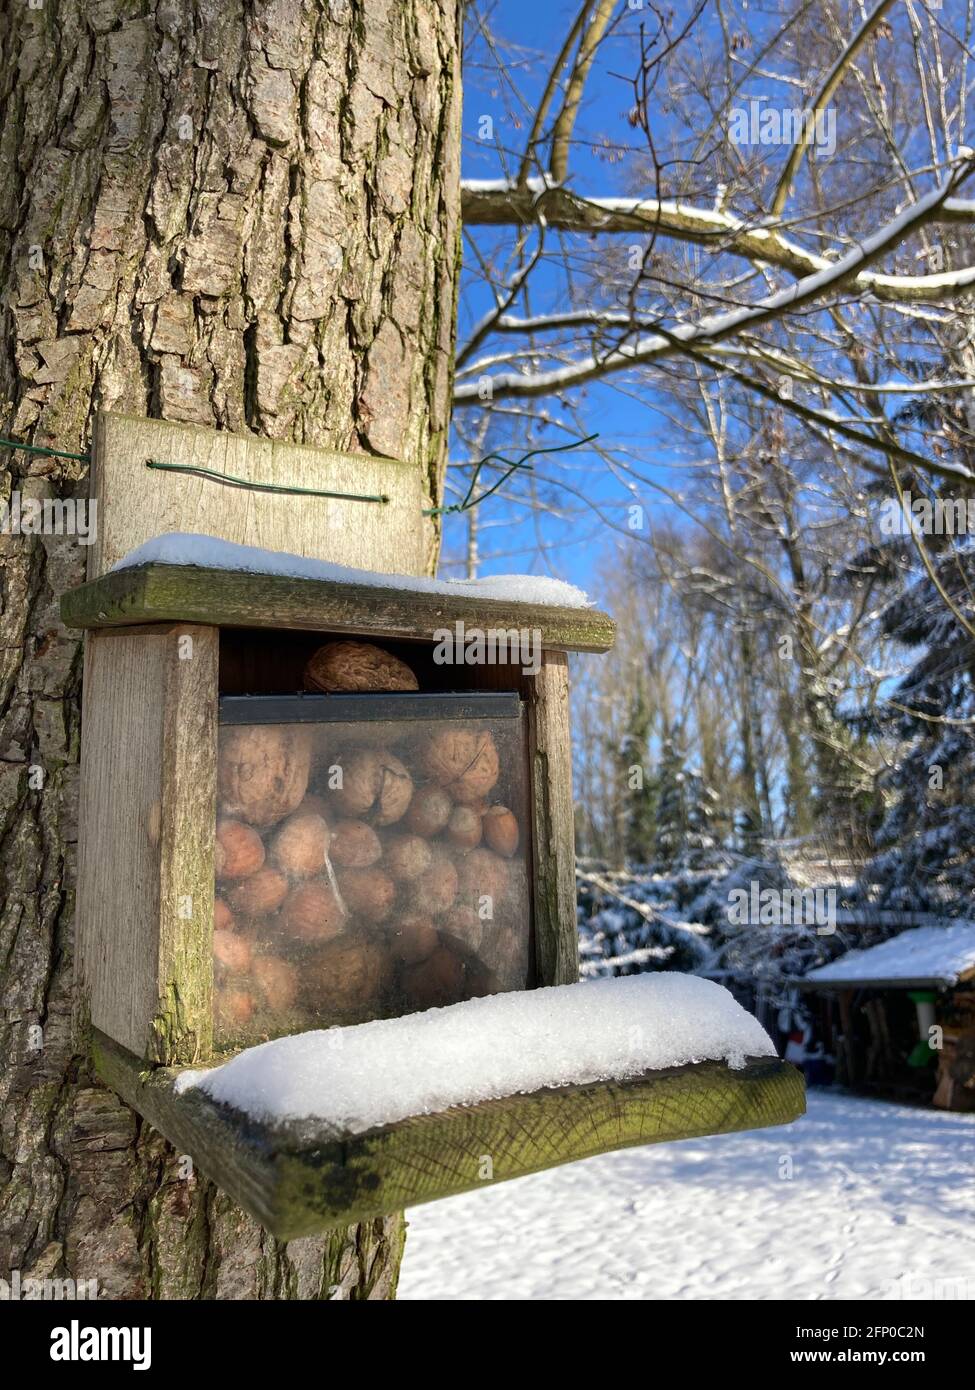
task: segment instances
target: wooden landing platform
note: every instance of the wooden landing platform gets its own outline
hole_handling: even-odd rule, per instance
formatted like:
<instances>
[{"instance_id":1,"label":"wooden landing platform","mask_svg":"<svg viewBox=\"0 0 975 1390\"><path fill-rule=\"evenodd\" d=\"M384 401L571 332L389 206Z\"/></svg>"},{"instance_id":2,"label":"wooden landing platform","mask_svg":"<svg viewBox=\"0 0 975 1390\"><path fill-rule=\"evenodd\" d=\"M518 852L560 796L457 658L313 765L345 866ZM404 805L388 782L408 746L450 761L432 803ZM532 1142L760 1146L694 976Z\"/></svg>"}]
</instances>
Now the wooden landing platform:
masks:
<instances>
[{"instance_id":1,"label":"wooden landing platform","mask_svg":"<svg viewBox=\"0 0 975 1390\"><path fill-rule=\"evenodd\" d=\"M750 1059L741 1071L713 1061L650 1073L629 1080L552 1088L416 1117L354 1136L339 1134L320 1124L278 1125L260 1123L211 1100L196 1088L176 1093L177 1069L146 1069L138 1059L102 1035L96 1034L94 1052L100 1077L280 1240L297 1238L620 1148L789 1123L805 1111L803 1078L794 1067L776 1058Z\"/></svg>"}]
</instances>

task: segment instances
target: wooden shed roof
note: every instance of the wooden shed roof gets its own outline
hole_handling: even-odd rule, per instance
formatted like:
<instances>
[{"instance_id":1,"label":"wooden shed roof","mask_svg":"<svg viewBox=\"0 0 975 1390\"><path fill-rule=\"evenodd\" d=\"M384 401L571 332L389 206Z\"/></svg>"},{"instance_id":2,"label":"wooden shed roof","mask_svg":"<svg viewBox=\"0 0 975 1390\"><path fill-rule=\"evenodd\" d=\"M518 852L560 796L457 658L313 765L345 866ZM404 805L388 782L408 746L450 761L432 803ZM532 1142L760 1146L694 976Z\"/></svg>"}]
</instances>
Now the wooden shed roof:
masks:
<instances>
[{"instance_id":1,"label":"wooden shed roof","mask_svg":"<svg viewBox=\"0 0 975 1390\"><path fill-rule=\"evenodd\" d=\"M975 975L975 921L951 920L942 925L930 925L907 930L871 948L851 950L837 959L808 973L802 982L805 987L822 989L859 987L882 988L949 988Z\"/></svg>"}]
</instances>

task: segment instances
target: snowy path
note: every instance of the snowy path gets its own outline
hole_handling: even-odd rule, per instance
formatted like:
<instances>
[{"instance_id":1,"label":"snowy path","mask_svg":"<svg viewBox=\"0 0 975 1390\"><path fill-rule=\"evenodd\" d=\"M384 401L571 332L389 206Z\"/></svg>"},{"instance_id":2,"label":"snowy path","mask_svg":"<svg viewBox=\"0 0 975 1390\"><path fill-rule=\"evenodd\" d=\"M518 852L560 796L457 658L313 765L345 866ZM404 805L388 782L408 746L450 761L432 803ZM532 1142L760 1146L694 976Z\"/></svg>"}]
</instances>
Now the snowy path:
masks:
<instances>
[{"instance_id":1,"label":"snowy path","mask_svg":"<svg viewBox=\"0 0 975 1390\"><path fill-rule=\"evenodd\" d=\"M807 1116L791 1126L615 1153L412 1210L399 1293L401 1299L790 1299L975 1298L975 1114L961 1116L812 1091Z\"/></svg>"}]
</instances>

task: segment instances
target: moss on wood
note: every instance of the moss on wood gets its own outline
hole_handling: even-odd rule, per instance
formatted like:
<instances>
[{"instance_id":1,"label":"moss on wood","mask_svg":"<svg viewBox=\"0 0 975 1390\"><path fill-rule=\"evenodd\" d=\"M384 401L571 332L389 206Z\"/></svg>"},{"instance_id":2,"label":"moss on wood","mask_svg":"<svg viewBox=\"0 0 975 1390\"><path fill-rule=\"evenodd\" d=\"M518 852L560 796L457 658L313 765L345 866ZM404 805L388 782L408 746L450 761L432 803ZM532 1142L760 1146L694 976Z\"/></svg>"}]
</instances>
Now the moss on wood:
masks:
<instances>
[{"instance_id":1,"label":"moss on wood","mask_svg":"<svg viewBox=\"0 0 975 1390\"><path fill-rule=\"evenodd\" d=\"M467 628L527 629L540 631L543 649L603 652L612 646L616 629L611 617L597 610L418 592L388 586L305 579L189 566L150 563L113 571L62 596L61 615L67 626L85 628L127 626L166 621L198 622L220 626L253 627L369 634L381 637L432 640L434 632L462 620Z\"/></svg>"},{"instance_id":2,"label":"moss on wood","mask_svg":"<svg viewBox=\"0 0 975 1390\"><path fill-rule=\"evenodd\" d=\"M149 1069L111 1041L98 1036L96 1054L100 1075L173 1142L189 1151L211 1177L280 1239L293 1239L353 1221L366 1221L390 1212L620 1148L791 1122L805 1111L803 1080L795 1068L777 1059L756 1059L738 1071L713 1062L648 1073L630 1080L559 1087L420 1116L357 1136L340 1136L323 1124L265 1125L213 1102L197 1088L176 1094L176 1070Z\"/></svg>"}]
</instances>

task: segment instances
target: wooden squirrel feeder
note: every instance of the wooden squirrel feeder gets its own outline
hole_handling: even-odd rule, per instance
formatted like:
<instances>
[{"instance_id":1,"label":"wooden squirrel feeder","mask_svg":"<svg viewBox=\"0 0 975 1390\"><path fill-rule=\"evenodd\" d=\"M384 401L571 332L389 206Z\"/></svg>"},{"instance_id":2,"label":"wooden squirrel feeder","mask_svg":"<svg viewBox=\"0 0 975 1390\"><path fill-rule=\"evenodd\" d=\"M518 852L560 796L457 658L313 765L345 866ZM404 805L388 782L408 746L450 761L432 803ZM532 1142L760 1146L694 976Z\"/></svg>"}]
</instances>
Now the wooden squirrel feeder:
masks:
<instances>
[{"instance_id":1,"label":"wooden squirrel feeder","mask_svg":"<svg viewBox=\"0 0 975 1390\"><path fill-rule=\"evenodd\" d=\"M427 545L419 471L390 460L363 459L110 414L97 422L94 481L100 523L87 583L61 599L64 623L86 629L77 963L102 1077L279 1237L288 1238L479 1185L477 1156L493 1152L495 1181L618 1146L792 1120L802 1109L801 1083L792 1068L768 1058L735 1072L713 1062L618 1082L547 1090L412 1119L350 1141L256 1124L177 1084L180 1068L205 1066L270 1037L414 1012L488 994L578 980L567 652L608 650L615 625L596 610L446 591L422 580ZM352 567L350 577L318 578L151 560L112 569L126 553L166 531L191 532ZM535 635L541 659L459 664L437 660L437 634L463 628ZM384 496L384 503L254 492L261 483ZM146 471L149 460L170 460L182 471Z\"/></svg>"}]
</instances>

